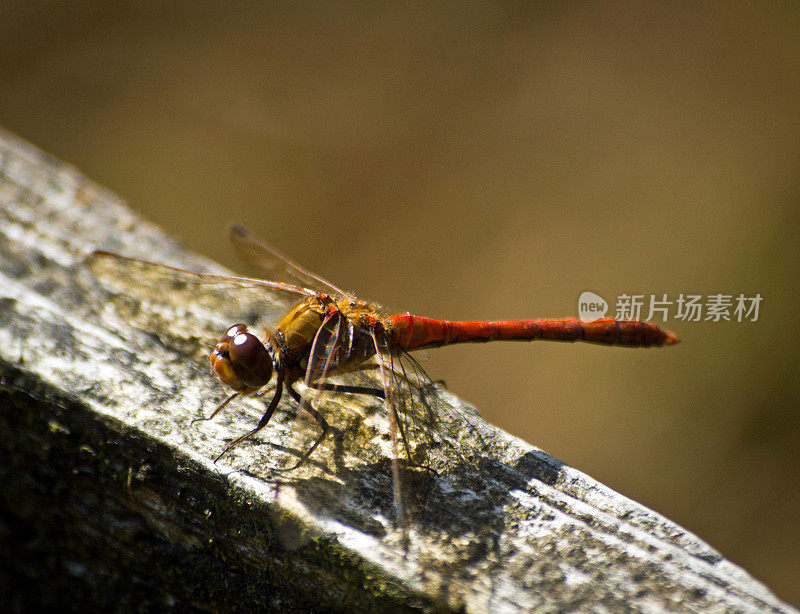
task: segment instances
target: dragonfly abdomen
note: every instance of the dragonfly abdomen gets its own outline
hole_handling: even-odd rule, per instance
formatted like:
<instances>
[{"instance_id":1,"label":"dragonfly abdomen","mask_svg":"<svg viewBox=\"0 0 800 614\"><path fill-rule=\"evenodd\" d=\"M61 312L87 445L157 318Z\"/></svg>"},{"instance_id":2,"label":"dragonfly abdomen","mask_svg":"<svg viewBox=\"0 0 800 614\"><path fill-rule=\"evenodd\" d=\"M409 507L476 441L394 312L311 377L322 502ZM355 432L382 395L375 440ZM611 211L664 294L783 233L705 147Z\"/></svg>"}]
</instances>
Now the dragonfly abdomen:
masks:
<instances>
[{"instance_id":1,"label":"dragonfly abdomen","mask_svg":"<svg viewBox=\"0 0 800 614\"><path fill-rule=\"evenodd\" d=\"M677 337L653 324L639 321L623 321L612 319L603 319L587 322L576 319L512 320L502 321L454 321L440 320L406 314L399 314L388 317L389 330L394 342L403 349L407 351L459 343L499 341L520 341L543 340L575 342L580 341L631 347L645 347L671 345L679 342Z\"/></svg>"}]
</instances>

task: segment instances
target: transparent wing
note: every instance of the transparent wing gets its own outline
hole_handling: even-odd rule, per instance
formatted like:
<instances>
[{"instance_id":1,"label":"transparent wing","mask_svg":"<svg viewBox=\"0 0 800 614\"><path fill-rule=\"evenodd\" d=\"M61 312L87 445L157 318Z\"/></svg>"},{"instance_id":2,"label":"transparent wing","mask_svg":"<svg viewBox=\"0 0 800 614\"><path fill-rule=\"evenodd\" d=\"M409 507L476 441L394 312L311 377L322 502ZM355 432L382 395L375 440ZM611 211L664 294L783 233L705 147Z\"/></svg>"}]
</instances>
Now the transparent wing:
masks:
<instances>
[{"instance_id":1,"label":"transparent wing","mask_svg":"<svg viewBox=\"0 0 800 614\"><path fill-rule=\"evenodd\" d=\"M304 269L279 251L240 225L235 223L229 230L230 238L238 254L243 261L253 265L263 272L267 279L294 284L322 291L328 294L346 296L351 296L324 279Z\"/></svg>"},{"instance_id":2,"label":"transparent wing","mask_svg":"<svg viewBox=\"0 0 800 614\"><path fill-rule=\"evenodd\" d=\"M458 464L473 464L474 450L487 450L487 444L475 426L477 416L464 412L460 404L454 405L452 396L445 392L442 386L432 381L420 363L408 353L393 347L390 340L382 342L381 359L385 366L382 376L388 376L388 386L392 391L391 403L386 404L387 411L394 412L398 434L398 453L401 458L407 458L411 465L419 468L432 469L439 472L446 471Z\"/></svg>"},{"instance_id":3,"label":"transparent wing","mask_svg":"<svg viewBox=\"0 0 800 614\"><path fill-rule=\"evenodd\" d=\"M117 316L138 329L158 335L163 340L190 340L212 345L223 331L235 323L244 323L250 326L270 329L295 305L306 297L315 294L311 290L293 285L250 278L196 273L182 269L103 251L95 251L84 261L94 274L113 293L100 299L110 304Z\"/></svg>"},{"instance_id":4,"label":"transparent wing","mask_svg":"<svg viewBox=\"0 0 800 614\"><path fill-rule=\"evenodd\" d=\"M389 377L389 385L392 392L391 403L387 403L387 411L394 414L398 433L398 457L407 459L414 467L431 467L431 451L438 446L435 441L435 431L438 420L438 390L419 363L405 352L396 353L387 350L382 352L382 359L386 366L383 375Z\"/></svg>"}]
</instances>

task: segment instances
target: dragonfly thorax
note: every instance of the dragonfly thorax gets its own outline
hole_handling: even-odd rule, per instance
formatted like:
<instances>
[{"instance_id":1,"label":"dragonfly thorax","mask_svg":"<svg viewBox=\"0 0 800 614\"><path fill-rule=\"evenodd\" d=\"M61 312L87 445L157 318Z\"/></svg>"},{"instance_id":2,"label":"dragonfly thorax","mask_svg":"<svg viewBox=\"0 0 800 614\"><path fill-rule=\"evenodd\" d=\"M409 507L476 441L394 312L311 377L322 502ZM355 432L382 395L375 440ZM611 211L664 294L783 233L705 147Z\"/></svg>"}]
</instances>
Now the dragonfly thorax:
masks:
<instances>
[{"instance_id":1,"label":"dragonfly thorax","mask_svg":"<svg viewBox=\"0 0 800 614\"><path fill-rule=\"evenodd\" d=\"M381 323L375 314L377 309L369 303L348 297L335 301L328 295L319 294L309 297L295 306L276 326L275 336L282 358L287 366L296 365L305 371L309 365L313 365L309 371L310 377L314 379L353 368L375 355L376 349L372 331L376 329L382 330Z\"/></svg>"}]
</instances>

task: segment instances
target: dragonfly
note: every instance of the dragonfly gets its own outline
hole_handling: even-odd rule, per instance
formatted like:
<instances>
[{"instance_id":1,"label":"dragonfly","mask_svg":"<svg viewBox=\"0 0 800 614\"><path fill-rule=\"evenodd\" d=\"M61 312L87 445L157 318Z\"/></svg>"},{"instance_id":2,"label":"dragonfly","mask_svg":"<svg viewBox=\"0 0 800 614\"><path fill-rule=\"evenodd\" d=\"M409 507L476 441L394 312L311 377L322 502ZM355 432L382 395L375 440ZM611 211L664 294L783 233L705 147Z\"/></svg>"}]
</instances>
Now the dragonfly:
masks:
<instances>
[{"instance_id":1,"label":"dragonfly","mask_svg":"<svg viewBox=\"0 0 800 614\"><path fill-rule=\"evenodd\" d=\"M87 260L91 269L102 279L124 279L124 289L147 289L174 303L196 300L194 308L215 314L222 302L236 305L262 329L241 322L228 325L209 357L213 374L232 392L206 419L212 419L236 398L261 394L270 387L274 390L258 423L250 430L228 443L214 461L267 427L285 393L317 422L319 434L290 470L298 468L308 460L331 430L326 414L319 407L320 396L332 393L370 395L381 400L388 416L395 459L401 442L410 460L410 447L406 431L420 392L436 388L410 353L453 344L498 341L529 341L538 340L593 343L629 347L659 347L680 343L676 335L649 322L602 319L586 322L575 318L506 320L454 321L418 316L410 313L386 314L377 304L362 300L305 269L238 224L230 228L230 239L242 258L258 266L269 279L200 273L104 251L94 251ZM375 386L337 382L337 376L357 373L372 374ZM269 303L272 315L259 322L260 312ZM397 487L400 479L395 469L394 482Z\"/></svg>"}]
</instances>

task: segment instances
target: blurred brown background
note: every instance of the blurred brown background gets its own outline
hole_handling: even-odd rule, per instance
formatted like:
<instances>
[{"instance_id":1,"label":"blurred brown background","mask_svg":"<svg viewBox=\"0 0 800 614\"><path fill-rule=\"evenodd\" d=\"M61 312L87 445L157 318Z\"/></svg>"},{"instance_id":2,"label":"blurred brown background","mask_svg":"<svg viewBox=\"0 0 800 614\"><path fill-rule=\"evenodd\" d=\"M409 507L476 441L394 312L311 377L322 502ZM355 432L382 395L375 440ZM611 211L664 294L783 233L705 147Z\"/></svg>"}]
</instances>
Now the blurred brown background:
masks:
<instances>
[{"instance_id":1,"label":"blurred brown background","mask_svg":"<svg viewBox=\"0 0 800 614\"><path fill-rule=\"evenodd\" d=\"M388 308L453 319L577 316L578 294L592 289L614 305L619 293L763 295L759 322L657 322L678 333L684 343L669 349L637 350L554 344L498 344L431 351L427 370L480 409L484 417L693 530L793 603L800 604L800 405L797 332L800 223L800 10L747 4L453 4L396 5L315 3L261 8L174 2L66 3L5 2L0 10L0 124L75 165L201 252L236 267L225 237L225 225L238 219L314 271Z\"/></svg>"}]
</instances>

